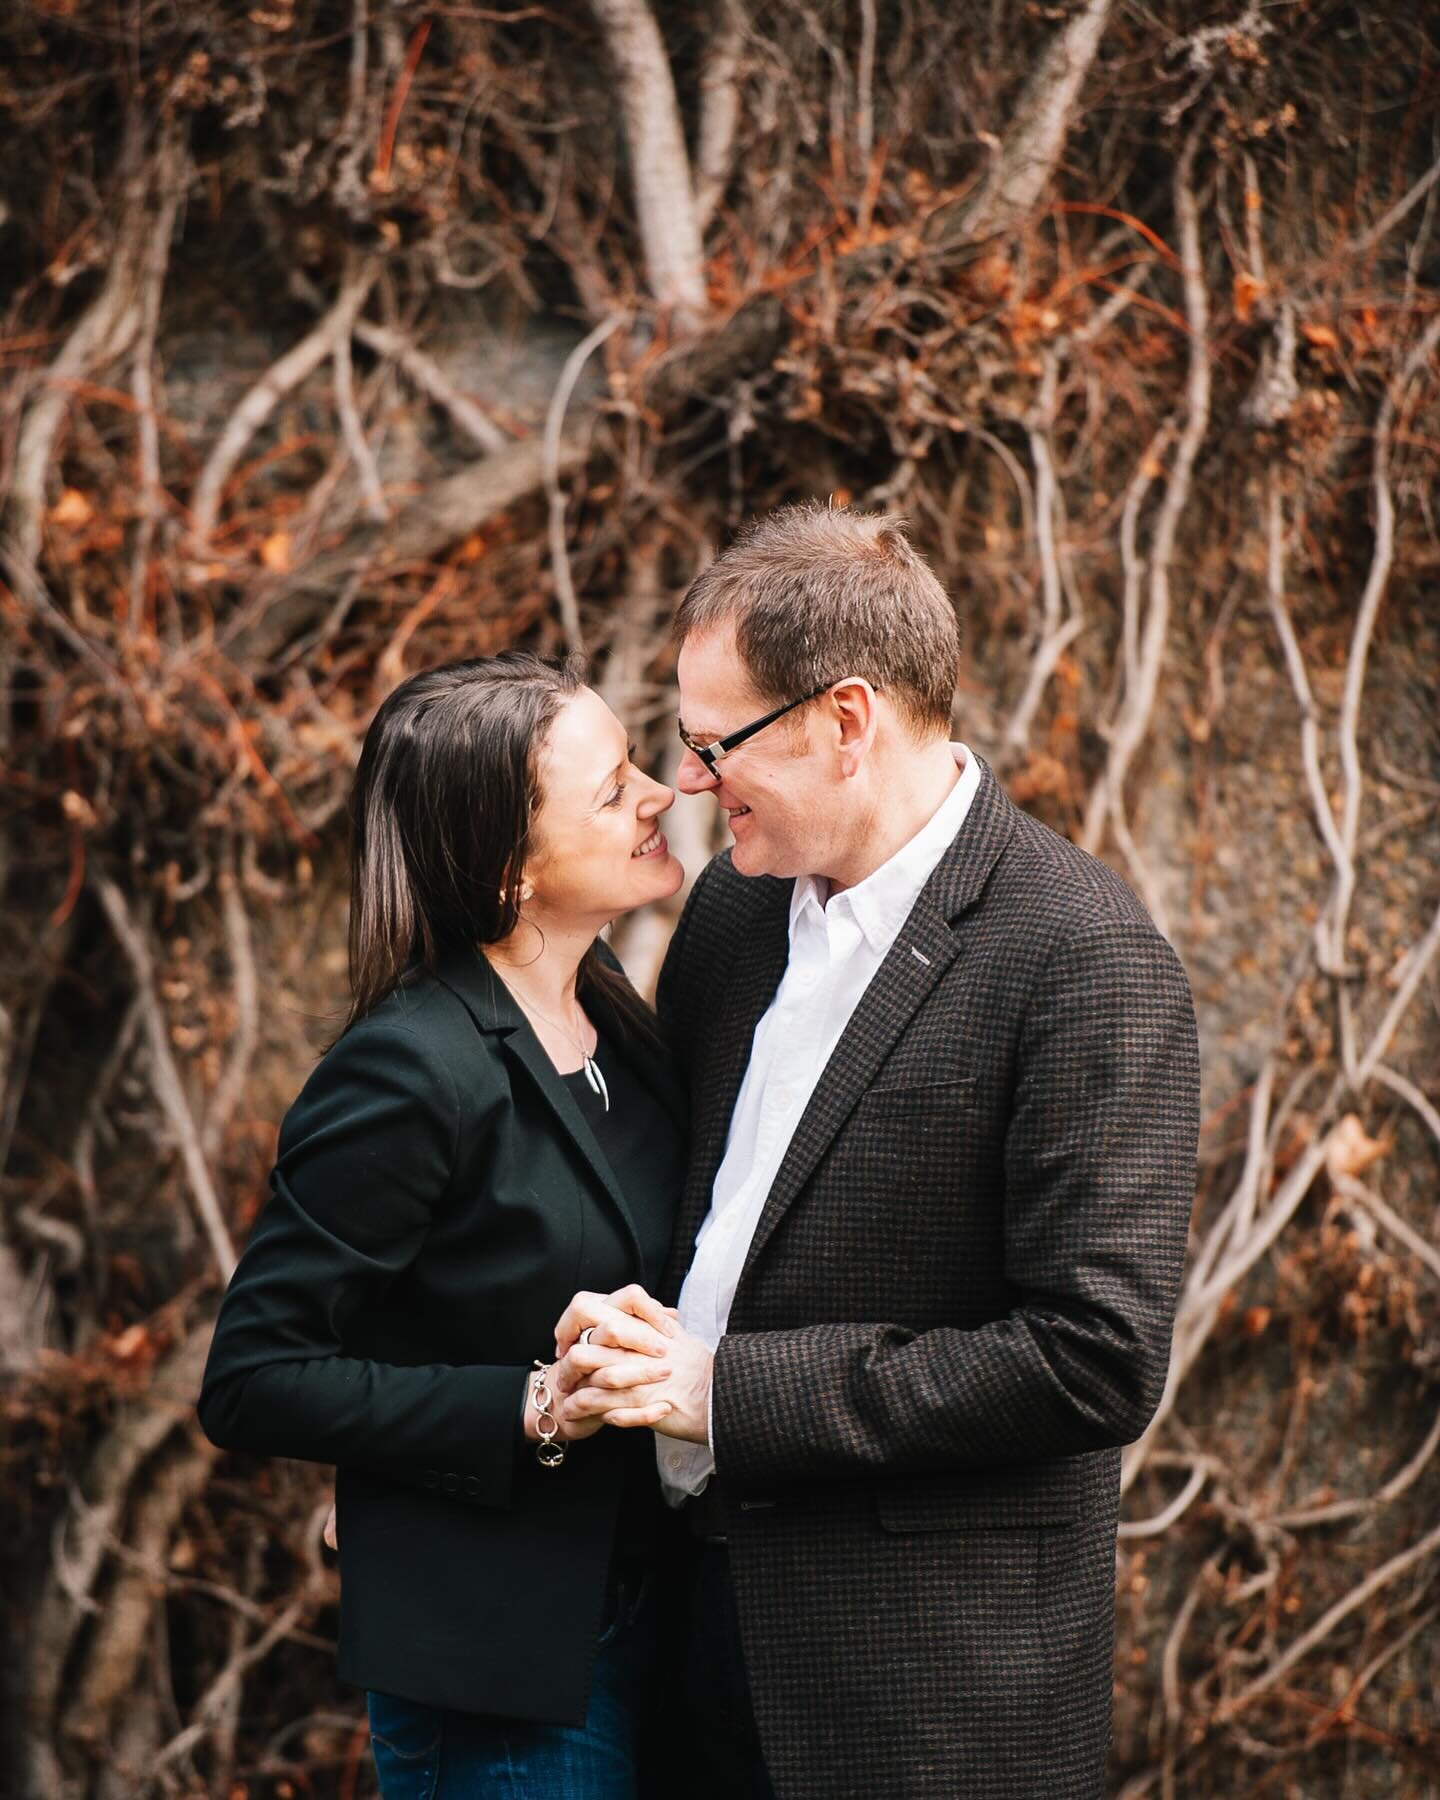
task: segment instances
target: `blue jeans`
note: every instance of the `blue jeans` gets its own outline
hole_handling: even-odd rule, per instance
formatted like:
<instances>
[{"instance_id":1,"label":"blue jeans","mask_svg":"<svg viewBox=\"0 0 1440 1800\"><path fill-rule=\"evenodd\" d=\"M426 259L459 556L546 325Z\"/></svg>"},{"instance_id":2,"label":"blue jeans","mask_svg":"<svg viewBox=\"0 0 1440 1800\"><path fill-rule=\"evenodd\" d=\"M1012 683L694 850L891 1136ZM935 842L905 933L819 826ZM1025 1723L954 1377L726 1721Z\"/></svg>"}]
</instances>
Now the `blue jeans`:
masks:
<instances>
[{"instance_id":1,"label":"blue jeans","mask_svg":"<svg viewBox=\"0 0 1440 1800\"><path fill-rule=\"evenodd\" d=\"M460 1712L373 1692L367 1695L372 1750L383 1800L637 1800L635 1719L650 1648L653 1607L648 1604L648 1582L622 1584L617 1612L599 1638L588 1714L583 1726L571 1727Z\"/></svg>"}]
</instances>

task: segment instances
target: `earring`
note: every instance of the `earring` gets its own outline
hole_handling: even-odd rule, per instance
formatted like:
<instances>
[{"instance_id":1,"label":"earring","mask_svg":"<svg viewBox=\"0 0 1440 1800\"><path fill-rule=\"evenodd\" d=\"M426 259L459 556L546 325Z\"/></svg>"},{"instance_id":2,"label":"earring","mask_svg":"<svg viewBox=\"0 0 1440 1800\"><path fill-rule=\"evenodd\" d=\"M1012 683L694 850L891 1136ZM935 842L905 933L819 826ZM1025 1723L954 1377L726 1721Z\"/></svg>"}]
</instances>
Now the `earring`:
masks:
<instances>
[{"instance_id":1,"label":"earring","mask_svg":"<svg viewBox=\"0 0 1440 1800\"><path fill-rule=\"evenodd\" d=\"M520 899L521 903L527 902L533 897L534 891L533 887L528 881L524 881L521 886L520 893Z\"/></svg>"}]
</instances>

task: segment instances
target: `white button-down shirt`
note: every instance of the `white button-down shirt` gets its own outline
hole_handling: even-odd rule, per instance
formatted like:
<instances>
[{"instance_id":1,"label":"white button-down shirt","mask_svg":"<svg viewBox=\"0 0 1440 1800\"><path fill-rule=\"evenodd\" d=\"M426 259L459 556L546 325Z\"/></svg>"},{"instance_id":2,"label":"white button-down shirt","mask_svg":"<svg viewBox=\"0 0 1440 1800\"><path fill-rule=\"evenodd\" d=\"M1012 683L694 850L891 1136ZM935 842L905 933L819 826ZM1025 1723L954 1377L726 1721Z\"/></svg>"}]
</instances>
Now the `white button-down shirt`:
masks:
<instances>
[{"instance_id":1,"label":"white button-down shirt","mask_svg":"<svg viewBox=\"0 0 1440 1800\"><path fill-rule=\"evenodd\" d=\"M697 1235L695 1254L679 1299L682 1326L713 1350L726 1330L732 1302L759 1218L794 1132L831 1055L870 982L893 945L921 891L963 825L980 783L979 763L965 745L950 746L961 774L947 797L921 830L864 881L830 898L826 881L805 875L796 881L790 907L788 964L774 998L755 1030L751 1056L732 1115L725 1153L714 1182L711 1207ZM702 1490L715 1466L711 1446L682 1443L657 1434L657 1453L665 1496L673 1506Z\"/></svg>"}]
</instances>

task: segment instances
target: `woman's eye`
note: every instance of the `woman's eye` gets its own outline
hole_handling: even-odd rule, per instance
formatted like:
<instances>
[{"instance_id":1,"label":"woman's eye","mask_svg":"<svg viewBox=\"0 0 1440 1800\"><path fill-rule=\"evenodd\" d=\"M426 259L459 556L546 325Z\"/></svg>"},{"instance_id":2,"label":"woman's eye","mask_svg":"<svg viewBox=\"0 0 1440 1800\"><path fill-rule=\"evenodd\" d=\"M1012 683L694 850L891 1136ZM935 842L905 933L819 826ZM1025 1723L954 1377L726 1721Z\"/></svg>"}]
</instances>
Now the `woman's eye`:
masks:
<instances>
[{"instance_id":1,"label":"woman's eye","mask_svg":"<svg viewBox=\"0 0 1440 1800\"><path fill-rule=\"evenodd\" d=\"M613 808L619 806L623 800L626 789L625 783L619 782L610 798L604 803L608 807Z\"/></svg>"}]
</instances>

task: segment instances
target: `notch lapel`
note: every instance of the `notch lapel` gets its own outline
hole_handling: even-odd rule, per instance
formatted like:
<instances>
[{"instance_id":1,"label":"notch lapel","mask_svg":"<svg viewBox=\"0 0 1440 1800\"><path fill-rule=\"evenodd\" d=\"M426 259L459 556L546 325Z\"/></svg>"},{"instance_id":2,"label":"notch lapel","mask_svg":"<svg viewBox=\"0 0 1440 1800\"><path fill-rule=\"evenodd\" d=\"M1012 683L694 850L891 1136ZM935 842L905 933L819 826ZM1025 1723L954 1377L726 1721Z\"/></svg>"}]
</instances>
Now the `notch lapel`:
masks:
<instances>
[{"instance_id":1,"label":"notch lapel","mask_svg":"<svg viewBox=\"0 0 1440 1800\"><path fill-rule=\"evenodd\" d=\"M1015 808L999 786L989 766L981 758L981 782L964 825L930 877L896 939L844 1029L796 1127L757 1224L740 1278L742 1285L772 1233L817 1166L909 1022L959 953L960 941L950 923L979 901L991 871L1015 830Z\"/></svg>"},{"instance_id":2,"label":"notch lapel","mask_svg":"<svg viewBox=\"0 0 1440 1800\"><path fill-rule=\"evenodd\" d=\"M724 960L724 1004L712 1017L685 1021L683 1029L692 1036L700 1053L691 1095L691 1142L686 1181L663 1288L666 1299L675 1300L692 1255L695 1238L710 1206L714 1180L724 1153L733 1113L750 1057L756 1027L773 999L789 958L789 909L794 882L755 876L738 890L739 903L721 941L709 953Z\"/></svg>"},{"instance_id":3,"label":"notch lapel","mask_svg":"<svg viewBox=\"0 0 1440 1800\"><path fill-rule=\"evenodd\" d=\"M957 954L958 945L942 914L922 898L916 905L887 956L871 980L837 1044L794 1131L754 1232L741 1276L742 1284L783 1215L813 1172L911 1018Z\"/></svg>"},{"instance_id":4,"label":"notch lapel","mask_svg":"<svg viewBox=\"0 0 1440 1800\"><path fill-rule=\"evenodd\" d=\"M633 1217L603 1152L521 1009L482 955L474 952L448 956L439 965L438 976L464 1003L481 1029L500 1034L504 1053L526 1073L548 1105L556 1122L580 1154L621 1218L638 1264L643 1256Z\"/></svg>"}]
</instances>

